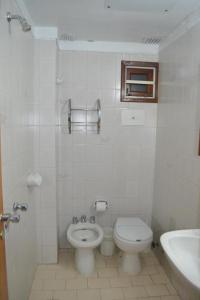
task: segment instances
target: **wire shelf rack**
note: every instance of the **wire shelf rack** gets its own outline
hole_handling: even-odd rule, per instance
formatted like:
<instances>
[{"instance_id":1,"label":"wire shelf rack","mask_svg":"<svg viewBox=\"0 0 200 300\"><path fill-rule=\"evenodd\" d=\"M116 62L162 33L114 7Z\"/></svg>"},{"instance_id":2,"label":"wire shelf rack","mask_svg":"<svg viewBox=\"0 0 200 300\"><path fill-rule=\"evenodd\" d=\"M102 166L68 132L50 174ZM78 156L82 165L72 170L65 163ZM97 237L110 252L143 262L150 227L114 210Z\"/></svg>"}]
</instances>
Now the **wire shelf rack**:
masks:
<instances>
[{"instance_id":1,"label":"wire shelf rack","mask_svg":"<svg viewBox=\"0 0 200 300\"><path fill-rule=\"evenodd\" d=\"M96 127L96 130L97 134L100 134L101 124L101 104L100 99L97 99L94 108L73 108L72 105L72 100L68 98L68 119L67 117L68 123L68 131L70 135L74 126L85 127L87 128L93 126L91 127Z\"/></svg>"}]
</instances>

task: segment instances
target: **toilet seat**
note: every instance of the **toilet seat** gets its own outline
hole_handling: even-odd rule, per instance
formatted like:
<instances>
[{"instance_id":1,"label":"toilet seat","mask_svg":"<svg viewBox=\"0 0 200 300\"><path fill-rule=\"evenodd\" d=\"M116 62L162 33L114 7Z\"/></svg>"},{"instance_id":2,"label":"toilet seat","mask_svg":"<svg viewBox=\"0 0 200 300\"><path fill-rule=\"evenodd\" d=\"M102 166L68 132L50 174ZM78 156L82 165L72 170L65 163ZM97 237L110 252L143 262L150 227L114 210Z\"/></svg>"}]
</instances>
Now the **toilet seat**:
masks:
<instances>
[{"instance_id":1,"label":"toilet seat","mask_svg":"<svg viewBox=\"0 0 200 300\"><path fill-rule=\"evenodd\" d=\"M152 239L152 235L153 235L152 231L141 219L137 218L119 218L116 223L115 226L115 233L119 239L131 243L137 243L147 241Z\"/></svg>"}]
</instances>

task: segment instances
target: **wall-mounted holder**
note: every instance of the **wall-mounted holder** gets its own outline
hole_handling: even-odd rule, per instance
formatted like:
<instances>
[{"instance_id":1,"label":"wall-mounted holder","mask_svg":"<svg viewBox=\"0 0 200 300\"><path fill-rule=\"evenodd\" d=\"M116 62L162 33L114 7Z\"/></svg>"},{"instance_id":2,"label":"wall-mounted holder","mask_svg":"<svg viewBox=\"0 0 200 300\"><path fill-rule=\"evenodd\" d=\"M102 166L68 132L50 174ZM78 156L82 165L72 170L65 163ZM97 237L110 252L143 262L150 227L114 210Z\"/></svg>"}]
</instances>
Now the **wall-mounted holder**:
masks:
<instances>
[{"instance_id":1,"label":"wall-mounted holder","mask_svg":"<svg viewBox=\"0 0 200 300\"><path fill-rule=\"evenodd\" d=\"M96 202L95 200L94 207L96 212L103 212L107 210L108 208L108 202L105 200L97 200Z\"/></svg>"},{"instance_id":2,"label":"wall-mounted holder","mask_svg":"<svg viewBox=\"0 0 200 300\"><path fill-rule=\"evenodd\" d=\"M38 173L32 173L30 174L29 174L26 181L27 187L31 188L34 187L39 187L42 183L42 178L40 174Z\"/></svg>"},{"instance_id":3,"label":"wall-mounted holder","mask_svg":"<svg viewBox=\"0 0 200 300\"><path fill-rule=\"evenodd\" d=\"M96 131L98 135L100 133L101 121L101 104L99 99L97 99L95 106L95 108L72 108L72 102L70 98L68 101L68 127L69 135L70 133L71 135L73 126L86 127L86 129L89 127L96 127Z\"/></svg>"}]
</instances>

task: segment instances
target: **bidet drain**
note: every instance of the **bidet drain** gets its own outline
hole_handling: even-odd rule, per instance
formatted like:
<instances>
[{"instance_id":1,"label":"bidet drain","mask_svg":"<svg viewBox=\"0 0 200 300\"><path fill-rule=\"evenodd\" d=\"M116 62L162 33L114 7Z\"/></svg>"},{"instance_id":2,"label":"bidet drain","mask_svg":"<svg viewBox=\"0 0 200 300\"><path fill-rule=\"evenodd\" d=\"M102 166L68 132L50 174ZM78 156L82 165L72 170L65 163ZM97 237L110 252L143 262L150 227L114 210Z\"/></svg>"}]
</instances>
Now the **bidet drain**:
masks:
<instances>
[{"instance_id":1,"label":"bidet drain","mask_svg":"<svg viewBox=\"0 0 200 300\"><path fill-rule=\"evenodd\" d=\"M83 238L82 241L86 242L88 240L85 238Z\"/></svg>"}]
</instances>

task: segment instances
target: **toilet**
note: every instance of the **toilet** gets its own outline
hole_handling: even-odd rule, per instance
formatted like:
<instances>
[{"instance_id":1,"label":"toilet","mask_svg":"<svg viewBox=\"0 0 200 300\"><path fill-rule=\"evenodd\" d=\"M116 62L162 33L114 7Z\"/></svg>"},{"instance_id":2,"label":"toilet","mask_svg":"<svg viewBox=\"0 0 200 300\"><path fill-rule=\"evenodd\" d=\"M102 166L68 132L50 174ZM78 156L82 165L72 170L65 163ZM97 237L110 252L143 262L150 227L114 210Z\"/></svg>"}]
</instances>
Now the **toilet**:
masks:
<instances>
[{"instance_id":1,"label":"toilet","mask_svg":"<svg viewBox=\"0 0 200 300\"><path fill-rule=\"evenodd\" d=\"M121 251L122 249L121 269L125 272L132 273L133 275L138 274L141 270L141 261L140 263L139 253L145 250L150 247L153 238L153 234L151 228L139 218L133 217L126 217L122 218L118 218L115 224L114 231L114 239L116 244Z\"/></svg>"}]
</instances>

